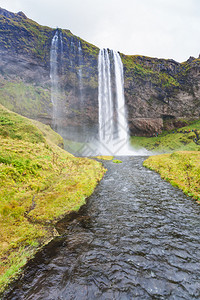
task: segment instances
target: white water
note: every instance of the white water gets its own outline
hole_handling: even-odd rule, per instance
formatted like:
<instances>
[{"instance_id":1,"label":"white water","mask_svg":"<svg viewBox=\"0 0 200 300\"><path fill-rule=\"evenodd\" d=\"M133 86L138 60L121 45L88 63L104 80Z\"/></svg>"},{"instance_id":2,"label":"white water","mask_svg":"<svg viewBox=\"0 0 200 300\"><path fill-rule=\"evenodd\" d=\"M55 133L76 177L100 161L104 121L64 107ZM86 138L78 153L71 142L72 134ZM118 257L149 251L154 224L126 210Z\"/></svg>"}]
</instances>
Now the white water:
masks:
<instances>
[{"instance_id":1,"label":"white water","mask_svg":"<svg viewBox=\"0 0 200 300\"><path fill-rule=\"evenodd\" d=\"M83 87L82 74L82 70L83 58L82 49L80 41L79 40L78 51L78 58L79 68L78 72L79 86L80 96L81 106L83 102ZM82 107L81 108L82 110Z\"/></svg>"},{"instance_id":2,"label":"white water","mask_svg":"<svg viewBox=\"0 0 200 300\"><path fill-rule=\"evenodd\" d=\"M103 49L99 51L98 64L98 81L99 79L98 90L99 116L99 136L98 141L94 141L90 143L86 143L84 147L81 146L81 151L83 155L145 155L143 151L139 153L133 151L129 145L129 138L126 114L124 92L124 86L123 65L119 55L116 51ZM62 114L62 110L60 100L60 96L59 75L62 69L58 68L58 61L62 60L63 50L62 34L57 31L52 39L50 54L50 67L51 89L51 100L53 108L52 110L53 128L55 130L61 134L59 125L60 123L60 117ZM78 66L79 64L78 75L80 95L79 101L82 110L83 102L83 88L82 75L83 55L80 41L75 50L75 45L73 40L71 40L70 47L70 52L74 58L74 54L78 55ZM73 59L70 59L70 64L72 69L75 68Z\"/></svg>"},{"instance_id":3,"label":"white water","mask_svg":"<svg viewBox=\"0 0 200 300\"><path fill-rule=\"evenodd\" d=\"M99 139L102 144L102 146L105 145L105 146L109 144L113 140L114 136L113 119L113 103L111 85L110 59L109 56L108 52L106 49L102 49L99 53L98 64L98 77L99 81L98 88L98 93L99 115Z\"/></svg>"},{"instance_id":4,"label":"white water","mask_svg":"<svg viewBox=\"0 0 200 300\"><path fill-rule=\"evenodd\" d=\"M129 145L129 137L125 106L124 87L123 65L120 56L117 52L112 50L110 51L106 49L101 49L99 53L98 62L98 75L99 85L98 92L99 114L99 137L98 150L99 154L103 155L129 155L133 154L133 153ZM115 70L112 73L111 70Z\"/></svg>"},{"instance_id":5,"label":"white water","mask_svg":"<svg viewBox=\"0 0 200 300\"><path fill-rule=\"evenodd\" d=\"M57 99L58 97L58 33L57 30L51 42L50 57L50 69L51 87L51 100L53 107L52 118L53 116L53 127L55 127L56 123L56 119L58 103Z\"/></svg>"},{"instance_id":6,"label":"white water","mask_svg":"<svg viewBox=\"0 0 200 300\"><path fill-rule=\"evenodd\" d=\"M125 105L124 88L124 84L123 65L120 56L117 51L112 51L113 59L114 59L115 79L116 99L117 120L117 127L118 125L117 132L117 138L121 141L125 141L123 142L127 143L129 139L128 128L126 113Z\"/></svg>"},{"instance_id":7,"label":"white water","mask_svg":"<svg viewBox=\"0 0 200 300\"><path fill-rule=\"evenodd\" d=\"M59 88L58 75L58 51L59 41L58 32L57 30L51 42L50 57L50 68L51 88L51 100L53 108L52 110L53 128L54 129L56 129L58 114L58 109L59 105L58 100L58 92Z\"/></svg>"},{"instance_id":8,"label":"white water","mask_svg":"<svg viewBox=\"0 0 200 300\"><path fill-rule=\"evenodd\" d=\"M62 73L62 67L63 47L62 32L60 32L56 31L56 32L52 39L50 53L50 70L51 88L51 92L52 112L52 126L54 130L58 131L59 129L59 122L61 114L61 105L59 97L61 90L60 92L59 77L59 72ZM60 58L60 68L58 72L58 69L59 65L58 58Z\"/></svg>"}]
</instances>

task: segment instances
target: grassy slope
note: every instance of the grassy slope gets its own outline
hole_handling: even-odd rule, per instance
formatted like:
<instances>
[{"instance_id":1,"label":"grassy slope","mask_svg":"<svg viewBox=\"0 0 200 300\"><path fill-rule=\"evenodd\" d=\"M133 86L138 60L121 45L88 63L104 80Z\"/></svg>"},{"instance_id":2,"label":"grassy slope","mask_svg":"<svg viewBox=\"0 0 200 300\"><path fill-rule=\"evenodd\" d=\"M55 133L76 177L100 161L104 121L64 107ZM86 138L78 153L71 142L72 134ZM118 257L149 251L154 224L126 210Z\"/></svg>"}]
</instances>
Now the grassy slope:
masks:
<instances>
[{"instance_id":1,"label":"grassy slope","mask_svg":"<svg viewBox=\"0 0 200 300\"><path fill-rule=\"evenodd\" d=\"M144 167L145 166L159 173L163 179L169 181L172 185L182 189L185 194L191 196L195 199L200 203L200 152L190 151L181 151L179 152L175 152L171 154L165 154L153 156L149 157L144 163Z\"/></svg>"},{"instance_id":2,"label":"grassy slope","mask_svg":"<svg viewBox=\"0 0 200 300\"><path fill-rule=\"evenodd\" d=\"M155 155L150 157L144 162L144 166L156 171L160 174L162 178L168 181L173 185L178 187L183 190L184 193L191 196L195 199L200 203L200 146L194 143L193 138L197 137L194 132L186 133L174 133L172 132L168 134L164 133L164 134L157 137L148 138L144 137L132 137L131 142L134 147L144 147L152 152L159 153L169 153L165 154ZM188 126L177 130L180 131L187 131L196 129L200 133L200 120Z\"/></svg>"},{"instance_id":3,"label":"grassy slope","mask_svg":"<svg viewBox=\"0 0 200 300\"><path fill-rule=\"evenodd\" d=\"M55 222L67 213L73 210L77 210L85 203L85 199L92 193L97 183L102 177L105 171L100 163L84 158L76 158L46 139L53 134L50 129L42 126L42 131L45 131L46 138L38 128L29 120L5 109L4 107L0 106L0 211L0 226L1 230L0 243L0 290L2 290L12 277L18 273L20 269L35 252L40 247L46 242L50 240L56 233L54 226ZM55 140L59 145L60 141L56 134Z\"/></svg>"},{"instance_id":4,"label":"grassy slope","mask_svg":"<svg viewBox=\"0 0 200 300\"><path fill-rule=\"evenodd\" d=\"M136 136L131 137L131 143L134 148L139 148L143 147L153 152L160 153L167 153L175 151L196 151L200 150L200 146L195 144L192 139L196 137L194 132L188 133L173 133L173 131L169 132L171 133L162 133L164 134L157 136L159 137L134 137ZM180 130L187 131L196 129L200 134L200 121L197 121L190 125L177 130L180 131Z\"/></svg>"},{"instance_id":5,"label":"grassy slope","mask_svg":"<svg viewBox=\"0 0 200 300\"><path fill-rule=\"evenodd\" d=\"M22 115L32 118L37 118L39 115L44 117L48 115L48 111L50 111L52 105L50 99L50 90L35 85L22 82L20 78L10 79L5 79L0 75L0 103L5 107Z\"/></svg>"}]
</instances>

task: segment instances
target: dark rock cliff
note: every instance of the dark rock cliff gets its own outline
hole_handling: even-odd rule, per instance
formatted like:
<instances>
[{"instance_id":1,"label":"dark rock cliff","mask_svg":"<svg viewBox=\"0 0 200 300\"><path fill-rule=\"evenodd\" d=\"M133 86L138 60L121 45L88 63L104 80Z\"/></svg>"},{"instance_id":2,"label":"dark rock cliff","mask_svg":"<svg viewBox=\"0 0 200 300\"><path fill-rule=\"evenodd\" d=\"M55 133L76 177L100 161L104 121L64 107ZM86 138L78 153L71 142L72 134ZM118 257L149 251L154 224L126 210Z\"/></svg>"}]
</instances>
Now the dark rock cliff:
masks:
<instances>
[{"instance_id":1,"label":"dark rock cliff","mask_svg":"<svg viewBox=\"0 0 200 300\"><path fill-rule=\"evenodd\" d=\"M50 51L52 38L57 30L59 34L60 41L58 50L60 94L60 112L59 125L62 132L66 132L66 128L76 127L79 132L87 131L97 133L98 127L98 72L97 68L98 60L98 48L73 35L69 30L54 29L40 25L29 19L21 12L15 14L0 8L0 102L7 107L21 114L41 121L48 124L52 124L52 113L50 71ZM130 133L134 135L150 135L156 132L161 132L163 128L167 129L183 125L185 120L191 120L200 118L200 59L191 58L182 64L175 61L141 56L128 56L121 54L124 67L125 87L125 96ZM81 67L82 85L79 84L79 73ZM80 92L82 96L83 102L80 106ZM81 44L81 61L79 49Z\"/></svg>"}]
</instances>

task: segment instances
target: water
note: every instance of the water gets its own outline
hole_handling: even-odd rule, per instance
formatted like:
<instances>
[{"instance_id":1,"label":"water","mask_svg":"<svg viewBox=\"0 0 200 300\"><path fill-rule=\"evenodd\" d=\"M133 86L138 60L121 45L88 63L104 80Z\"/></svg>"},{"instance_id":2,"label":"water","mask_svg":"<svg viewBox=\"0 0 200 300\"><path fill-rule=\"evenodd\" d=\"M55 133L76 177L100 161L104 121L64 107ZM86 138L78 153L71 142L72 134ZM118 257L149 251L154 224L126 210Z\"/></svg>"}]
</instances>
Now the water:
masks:
<instances>
[{"instance_id":1,"label":"water","mask_svg":"<svg viewBox=\"0 0 200 300\"><path fill-rule=\"evenodd\" d=\"M111 85L110 59L108 51L105 49L101 49L99 53L98 64L98 93L99 115L99 139L102 144L106 143L107 142L108 143L113 140L114 136L113 113L113 103Z\"/></svg>"},{"instance_id":2,"label":"water","mask_svg":"<svg viewBox=\"0 0 200 300\"><path fill-rule=\"evenodd\" d=\"M127 299L141 300L152 299L167 300L200 299L200 209L199 205L180 191L161 179L159 175L142 167L143 157L122 157L123 164L115 164L111 162L105 162L108 171L91 197L83 214L69 224L60 224L59 229L66 230L62 238L52 244L36 257L35 261L29 264L23 277L9 294L5 295L4 299L21 300L64 300L123 300Z\"/></svg>"},{"instance_id":3,"label":"water","mask_svg":"<svg viewBox=\"0 0 200 300\"><path fill-rule=\"evenodd\" d=\"M121 154L132 154L129 145L129 140L128 127L125 107L124 86L123 65L120 56L118 52L111 50L103 49L99 51L98 66L98 73L99 85L98 92L99 114L99 154L107 154L111 155L116 154L120 155Z\"/></svg>"},{"instance_id":4,"label":"water","mask_svg":"<svg viewBox=\"0 0 200 300\"><path fill-rule=\"evenodd\" d=\"M78 49L78 61L79 67L78 71L79 87L80 94L79 99L80 97L81 110L83 110L83 84L82 71L83 59L83 55L82 50L81 43L79 40Z\"/></svg>"},{"instance_id":5,"label":"water","mask_svg":"<svg viewBox=\"0 0 200 300\"><path fill-rule=\"evenodd\" d=\"M60 32L56 31L55 34L52 39L50 53L50 68L51 88L51 92L52 112L53 110L52 117L52 125L53 129L58 131L59 124L59 120L61 115L61 111L60 106L61 106L59 94L60 93L59 76L59 63L58 59L60 54L60 64L61 68L60 71L62 71L62 63L63 49L62 32Z\"/></svg>"},{"instance_id":6,"label":"water","mask_svg":"<svg viewBox=\"0 0 200 300\"><path fill-rule=\"evenodd\" d=\"M125 107L124 87L124 83L123 66L120 56L117 51L112 51L113 59L114 59L115 77L116 98L117 118L117 138L121 141L127 143L129 138L128 129L127 119Z\"/></svg>"}]
</instances>

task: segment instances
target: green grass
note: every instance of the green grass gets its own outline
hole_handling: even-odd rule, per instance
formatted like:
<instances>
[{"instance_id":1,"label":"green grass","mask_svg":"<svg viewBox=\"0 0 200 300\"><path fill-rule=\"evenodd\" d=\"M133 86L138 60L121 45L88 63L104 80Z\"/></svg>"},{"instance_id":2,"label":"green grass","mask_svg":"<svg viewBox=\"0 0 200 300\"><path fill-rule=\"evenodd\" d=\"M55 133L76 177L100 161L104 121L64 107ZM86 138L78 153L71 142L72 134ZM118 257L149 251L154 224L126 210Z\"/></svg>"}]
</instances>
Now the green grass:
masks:
<instances>
[{"instance_id":1,"label":"green grass","mask_svg":"<svg viewBox=\"0 0 200 300\"><path fill-rule=\"evenodd\" d=\"M122 163L122 161L117 159L115 159L114 158L113 163Z\"/></svg>"},{"instance_id":2,"label":"green grass","mask_svg":"<svg viewBox=\"0 0 200 300\"><path fill-rule=\"evenodd\" d=\"M106 155L108 156L102 155L94 157L100 160L113 160L114 158L114 156L110 156Z\"/></svg>"},{"instance_id":3,"label":"green grass","mask_svg":"<svg viewBox=\"0 0 200 300\"><path fill-rule=\"evenodd\" d=\"M57 233L54 227L55 223L62 218L69 212L78 210L85 202L87 197L92 193L97 183L102 177L105 171L101 164L97 161L84 158L77 158L62 149L52 142L53 139L58 145L62 139L49 128L36 122L37 127L28 119L11 112L0 105L0 226L1 230L0 241L0 291L2 291L10 281L14 277L19 273L20 269L26 262L39 248L54 237Z\"/></svg>"},{"instance_id":4,"label":"green grass","mask_svg":"<svg viewBox=\"0 0 200 300\"><path fill-rule=\"evenodd\" d=\"M51 111L51 106L52 106L50 94L49 90L41 87L26 83L22 82L19 78L11 81L0 78L0 103L5 107L22 115L32 118L36 118L40 115L48 115L48 111Z\"/></svg>"},{"instance_id":5,"label":"green grass","mask_svg":"<svg viewBox=\"0 0 200 300\"><path fill-rule=\"evenodd\" d=\"M184 151L180 152L175 152L171 154L165 154L153 156L149 157L148 159L144 161L144 166L156 171L160 174L162 178L170 182L172 185L182 189L185 194L192 197L197 200L198 203L200 203L200 152L190 151Z\"/></svg>"},{"instance_id":6,"label":"green grass","mask_svg":"<svg viewBox=\"0 0 200 300\"><path fill-rule=\"evenodd\" d=\"M197 137L196 136L194 132L192 132L192 128L193 130L196 129L200 134L200 121L197 121L190 125L182 128L178 129L178 131L189 131L190 128L191 132L191 133L177 133L172 131L169 133L165 132L157 137L134 137L136 136L131 137L131 145L136 149L145 148L150 151L152 152L159 153L168 153L176 151L198 151L200 150L200 146L194 143L193 138Z\"/></svg>"},{"instance_id":7,"label":"green grass","mask_svg":"<svg viewBox=\"0 0 200 300\"><path fill-rule=\"evenodd\" d=\"M121 59L122 57L123 64L127 73L127 77L128 81L133 79L138 80L138 78L143 79L150 81L154 84L161 86L162 86L163 89L168 88L175 88L179 86L180 85L176 77L171 75L166 71L162 72L160 72L159 65L163 65L168 66L168 60L159 59L136 55L125 55L121 54Z\"/></svg>"}]
</instances>

